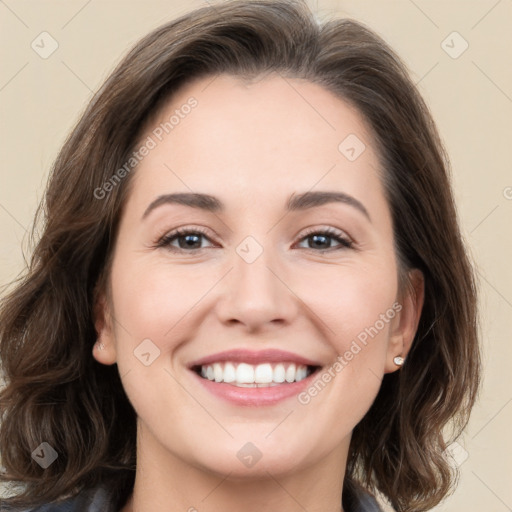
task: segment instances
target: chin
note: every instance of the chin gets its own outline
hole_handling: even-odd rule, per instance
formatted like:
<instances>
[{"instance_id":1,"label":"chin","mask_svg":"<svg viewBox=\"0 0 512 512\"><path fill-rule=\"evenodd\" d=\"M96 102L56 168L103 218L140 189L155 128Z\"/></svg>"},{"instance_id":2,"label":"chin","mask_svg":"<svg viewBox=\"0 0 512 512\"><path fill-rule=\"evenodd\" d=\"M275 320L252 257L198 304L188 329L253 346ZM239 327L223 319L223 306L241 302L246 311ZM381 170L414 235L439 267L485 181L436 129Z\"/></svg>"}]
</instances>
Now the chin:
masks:
<instances>
[{"instance_id":1,"label":"chin","mask_svg":"<svg viewBox=\"0 0 512 512\"><path fill-rule=\"evenodd\" d=\"M276 443L266 438L265 434L259 436L262 441L248 436L243 441L230 439L229 444L209 444L204 450L195 453L196 461L193 465L202 467L208 472L224 476L230 474L230 479L243 480L258 478L267 478L271 475L283 475L298 471L303 464L313 464L315 461L307 461L304 455L304 449L300 450L290 444ZM304 447L305 442L298 445Z\"/></svg>"}]
</instances>

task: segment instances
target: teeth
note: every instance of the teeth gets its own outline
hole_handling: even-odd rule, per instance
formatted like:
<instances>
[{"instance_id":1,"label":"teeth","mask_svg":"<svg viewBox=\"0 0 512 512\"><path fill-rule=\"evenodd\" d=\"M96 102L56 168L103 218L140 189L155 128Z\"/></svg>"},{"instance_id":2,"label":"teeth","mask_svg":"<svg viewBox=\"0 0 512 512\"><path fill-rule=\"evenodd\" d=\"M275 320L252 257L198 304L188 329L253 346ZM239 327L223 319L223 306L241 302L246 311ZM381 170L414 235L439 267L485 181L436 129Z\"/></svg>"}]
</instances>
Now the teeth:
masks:
<instances>
[{"instance_id":1,"label":"teeth","mask_svg":"<svg viewBox=\"0 0 512 512\"><path fill-rule=\"evenodd\" d=\"M273 374L273 381L277 383L282 383L285 381L285 377L286 373L285 372L285 368L283 364L277 364L274 369Z\"/></svg>"},{"instance_id":2,"label":"teeth","mask_svg":"<svg viewBox=\"0 0 512 512\"><path fill-rule=\"evenodd\" d=\"M235 382L240 383L254 383L254 367L244 363L240 363L236 370L236 375Z\"/></svg>"},{"instance_id":3,"label":"teeth","mask_svg":"<svg viewBox=\"0 0 512 512\"><path fill-rule=\"evenodd\" d=\"M308 369L306 365L297 365L294 363L281 363L275 364L265 363L257 365L253 365L245 363L221 362L203 366L202 365L200 373L202 377L211 381L229 383L241 387L263 387L274 386L285 382L289 383L298 382L304 379L308 376Z\"/></svg>"},{"instance_id":4,"label":"teeth","mask_svg":"<svg viewBox=\"0 0 512 512\"><path fill-rule=\"evenodd\" d=\"M273 372L271 364L261 364L256 367L254 373L254 382L260 384L267 384L273 382Z\"/></svg>"},{"instance_id":5,"label":"teeth","mask_svg":"<svg viewBox=\"0 0 512 512\"><path fill-rule=\"evenodd\" d=\"M223 379L223 371L222 366L218 363L214 363L213 368L214 380L217 382L221 382Z\"/></svg>"},{"instance_id":6,"label":"teeth","mask_svg":"<svg viewBox=\"0 0 512 512\"><path fill-rule=\"evenodd\" d=\"M224 365L223 380L226 383L230 383L235 381L236 379L236 370L234 365L230 363L227 363Z\"/></svg>"},{"instance_id":7,"label":"teeth","mask_svg":"<svg viewBox=\"0 0 512 512\"><path fill-rule=\"evenodd\" d=\"M307 367L300 367L302 368L298 368L296 372L296 380L300 381L301 380L305 379L307 376Z\"/></svg>"},{"instance_id":8,"label":"teeth","mask_svg":"<svg viewBox=\"0 0 512 512\"><path fill-rule=\"evenodd\" d=\"M295 364L292 363L287 369L285 375L285 377L286 381L290 383L294 381L296 376L296 368Z\"/></svg>"}]
</instances>

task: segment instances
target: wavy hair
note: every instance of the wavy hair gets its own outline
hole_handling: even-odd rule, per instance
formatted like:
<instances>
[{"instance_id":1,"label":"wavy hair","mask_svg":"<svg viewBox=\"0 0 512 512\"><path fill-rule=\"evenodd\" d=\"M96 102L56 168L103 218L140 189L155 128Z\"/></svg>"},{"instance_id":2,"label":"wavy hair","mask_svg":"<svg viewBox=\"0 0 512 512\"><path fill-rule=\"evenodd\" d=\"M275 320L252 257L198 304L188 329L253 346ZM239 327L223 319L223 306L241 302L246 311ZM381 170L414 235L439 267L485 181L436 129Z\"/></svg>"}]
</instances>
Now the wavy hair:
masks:
<instances>
[{"instance_id":1,"label":"wavy hair","mask_svg":"<svg viewBox=\"0 0 512 512\"><path fill-rule=\"evenodd\" d=\"M457 478L444 454L448 444L459 436L467 423L479 389L480 371L475 276L461 236L450 183L449 163L430 113L400 59L380 37L358 22L346 18L318 22L303 0L243 0L226 2L198 9L158 28L138 42L120 62L90 102L57 155L35 223L43 222L26 270L3 299L0 310L0 357L5 384L0 394L0 455L5 470L0 481L21 484L23 489L3 501L11 505L32 506L75 494L86 488L106 483L122 504L133 487L136 463L136 414L124 391L116 366L102 366L91 357L96 334L93 323L93 307L97 291L104 287L120 218L134 170L99 200L98 193L129 158L145 125L175 91L192 79L224 73L250 80L271 72L316 82L356 108L370 126L378 149L386 197L391 211L400 277L412 269L421 269L425 279L425 300L417 332L405 365L400 371L385 375L376 400L353 432L346 472L345 489L355 485L383 495L398 512L430 510L454 488ZM43 441L58 448L59 458L44 471L30 455Z\"/></svg>"}]
</instances>

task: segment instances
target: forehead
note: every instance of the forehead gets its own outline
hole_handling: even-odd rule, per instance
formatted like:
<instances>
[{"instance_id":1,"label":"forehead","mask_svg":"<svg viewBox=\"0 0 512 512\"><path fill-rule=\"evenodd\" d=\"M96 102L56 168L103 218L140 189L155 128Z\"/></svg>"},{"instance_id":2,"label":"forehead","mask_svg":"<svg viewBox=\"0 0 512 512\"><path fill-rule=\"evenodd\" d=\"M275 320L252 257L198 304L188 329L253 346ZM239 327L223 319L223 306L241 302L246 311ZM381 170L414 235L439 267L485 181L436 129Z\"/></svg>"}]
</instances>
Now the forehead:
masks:
<instances>
[{"instance_id":1,"label":"forehead","mask_svg":"<svg viewBox=\"0 0 512 512\"><path fill-rule=\"evenodd\" d=\"M140 192L150 194L162 193L161 187L185 191L191 190L219 195L233 193L254 196L261 193L266 198L288 194L292 190L305 191L314 188L337 187L354 194L380 193L379 162L371 131L358 111L349 104L319 85L300 79L288 78L272 74L251 83L229 75L201 78L179 89L151 121L140 140L141 144L151 139L152 150L139 163L135 178L136 186Z\"/></svg>"}]
</instances>

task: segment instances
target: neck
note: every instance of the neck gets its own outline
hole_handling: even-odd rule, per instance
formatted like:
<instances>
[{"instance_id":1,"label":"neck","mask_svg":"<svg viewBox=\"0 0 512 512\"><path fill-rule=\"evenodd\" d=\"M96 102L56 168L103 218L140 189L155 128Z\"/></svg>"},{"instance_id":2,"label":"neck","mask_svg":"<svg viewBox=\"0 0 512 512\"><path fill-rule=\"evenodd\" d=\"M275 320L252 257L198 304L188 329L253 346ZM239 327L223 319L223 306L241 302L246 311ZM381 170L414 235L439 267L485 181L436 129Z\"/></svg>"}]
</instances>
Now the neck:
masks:
<instances>
[{"instance_id":1,"label":"neck","mask_svg":"<svg viewBox=\"0 0 512 512\"><path fill-rule=\"evenodd\" d=\"M146 430L143 435L138 435L137 450L137 469L133 493L121 512L142 512L148 510L155 512L183 511L190 512L240 512L260 512L264 510L278 510L282 512L343 512L341 503L343 483L349 440L322 457L317 457L315 463L289 468L282 468L260 464L254 466L249 474L241 475L234 470L225 474L217 473L213 469L191 464L162 447Z\"/></svg>"}]
</instances>

